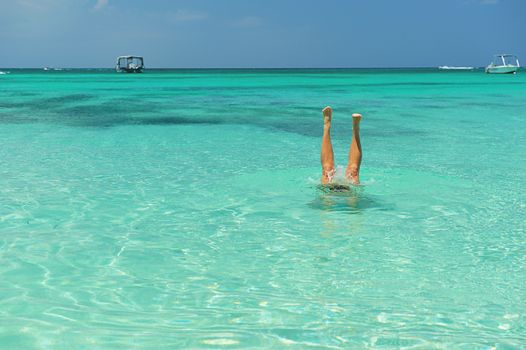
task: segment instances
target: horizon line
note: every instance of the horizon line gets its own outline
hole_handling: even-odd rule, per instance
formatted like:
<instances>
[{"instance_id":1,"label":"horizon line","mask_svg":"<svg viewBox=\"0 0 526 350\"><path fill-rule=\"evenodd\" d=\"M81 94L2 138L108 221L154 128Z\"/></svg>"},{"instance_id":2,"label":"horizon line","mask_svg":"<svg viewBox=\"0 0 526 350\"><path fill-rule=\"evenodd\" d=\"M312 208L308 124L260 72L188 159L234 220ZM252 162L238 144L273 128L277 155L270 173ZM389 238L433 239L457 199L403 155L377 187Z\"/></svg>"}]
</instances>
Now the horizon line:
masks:
<instances>
[{"instance_id":1,"label":"horizon line","mask_svg":"<svg viewBox=\"0 0 526 350\"><path fill-rule=\"evenodd\" d=\"M437 68L440 66L386 66L384 67L145 67L145 70L275 70L298 69L306 69L304 70L313 69L424 69ZM0 69L21 69L44 70L48 69L52 71L69 70L115 70L115 67L74 67L46 66L44 67L0 67ZM485 68L485 66L472 66L475 69Z\"/></svg>"}]
</instances>

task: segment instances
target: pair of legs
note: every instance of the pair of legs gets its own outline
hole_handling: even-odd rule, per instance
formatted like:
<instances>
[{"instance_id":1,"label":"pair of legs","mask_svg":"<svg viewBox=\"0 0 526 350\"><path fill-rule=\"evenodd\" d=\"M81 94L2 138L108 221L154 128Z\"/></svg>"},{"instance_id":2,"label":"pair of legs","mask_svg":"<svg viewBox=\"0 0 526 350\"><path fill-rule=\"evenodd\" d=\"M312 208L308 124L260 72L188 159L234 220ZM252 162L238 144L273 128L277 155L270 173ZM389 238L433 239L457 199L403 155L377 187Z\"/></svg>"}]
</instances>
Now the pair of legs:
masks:
<instances>
[{"instance_id":1,"label":"pair of legs","mask_svg":"<svg viewBox=\"0 0 526 350\"><path fill-rule=\"evenodd\" d=\"M322 176L321 181L322 184L328 184L330 182L335 170L334 165L334 155L330 135L330 131L332 115L332 108L328 106L323 109L324 127L322 142L321 153ZM359 173L362 156L362 154L359 131L359 127L362 116L359 114L352 114L353 124L352 139L349 153L348 162L345 175L348 180L354 184L359 184Z\"/></svg>"}]
</instances>

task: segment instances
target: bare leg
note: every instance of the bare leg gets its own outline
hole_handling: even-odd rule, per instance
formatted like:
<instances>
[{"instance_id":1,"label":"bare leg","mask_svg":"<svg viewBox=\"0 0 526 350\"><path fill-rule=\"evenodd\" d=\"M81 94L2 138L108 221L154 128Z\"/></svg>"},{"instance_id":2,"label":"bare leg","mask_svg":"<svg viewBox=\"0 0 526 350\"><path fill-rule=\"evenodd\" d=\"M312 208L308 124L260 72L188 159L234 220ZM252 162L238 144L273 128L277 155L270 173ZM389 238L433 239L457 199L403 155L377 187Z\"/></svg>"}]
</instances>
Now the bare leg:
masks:
<instances>
[{"instance_id":1,"label":"bare leg","mask_svg":"<svg viewBox=\"0 0 526 350\"><path fill-rule=\"evenodd\" d=\"M360 140L359 130L360 122L362 117L361 114L352 114L353 122L352 141L350 147L348 165L346 171L346 178L350 181L355 184L359 184L359 173L361 162L362 156L362 152Z\"/></svg>"},{"instance_id":2,"label":"bare leg","mask_svg":"<svg viewBox=\"0 0 526 350\"><path fill-rule=\"evenodd\" d=\"M325 184L329 183L331 178L334 174L334 157L332 145L330 135L330 130L332 115L332 108L328 106L323 109L324 126L320 158L322 167L322 174L321 183Z\"/></svg>"}]
</instances>

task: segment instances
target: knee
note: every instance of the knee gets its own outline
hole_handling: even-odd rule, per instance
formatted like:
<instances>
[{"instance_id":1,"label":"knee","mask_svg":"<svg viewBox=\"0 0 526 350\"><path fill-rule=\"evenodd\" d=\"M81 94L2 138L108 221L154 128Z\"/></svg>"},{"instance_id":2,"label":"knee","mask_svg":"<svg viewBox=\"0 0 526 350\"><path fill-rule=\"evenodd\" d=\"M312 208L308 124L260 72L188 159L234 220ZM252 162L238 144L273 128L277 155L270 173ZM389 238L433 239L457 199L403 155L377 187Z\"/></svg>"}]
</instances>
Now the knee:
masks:
<instances>
[{"instance_id":1,"label":"knee","mask_svg":"<svg viewBox=\"0 0 526 350\"><path fill-rule=\"evenodd\" d=\"M322 166L323 172L326 174L330 174L334 169L334 165L331 163L323 163Z\"/></svg>"},{"instance_id":2,"label":"knee","mask_svg":"<svg viewBox=\"0 0 526 350\"><path fill-rule=\"evenodd\" d=\"M346 174L347 178L353 178L353 179L358 177L359 173L358 167L356 166L349 166L347 169Z\"/></svg>"}]
</instances>

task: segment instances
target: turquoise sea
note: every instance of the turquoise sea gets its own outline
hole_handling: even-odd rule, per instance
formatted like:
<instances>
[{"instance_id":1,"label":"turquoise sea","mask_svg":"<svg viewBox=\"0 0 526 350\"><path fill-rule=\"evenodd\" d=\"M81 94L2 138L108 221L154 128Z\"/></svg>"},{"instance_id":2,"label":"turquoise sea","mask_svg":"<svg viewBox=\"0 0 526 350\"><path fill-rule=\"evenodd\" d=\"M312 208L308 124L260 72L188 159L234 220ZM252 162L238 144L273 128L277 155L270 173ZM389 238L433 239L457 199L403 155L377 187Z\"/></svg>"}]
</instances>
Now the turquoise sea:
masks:
<instances>
[{"instance_id":1,"label":"turquoise sea","mask_svg":"<svg viewBox=\"0 0 526 350\"><path fill-rule=\"evenodd\" d=\"M526 349L526 72L503 76L472 72L442 72L434 69L308 70L150 70L140 75L119 74L109 70L73 70L53 71L1 69L0 85L0 349L489 349ZM323 193L316 188L321 174L319 158L322 129L321 109L328 104L334 108L332 131L337 164L345 165L351 134L351 112L362 112L362 187L346 196Z\"/></svg>"}]
</instances>

